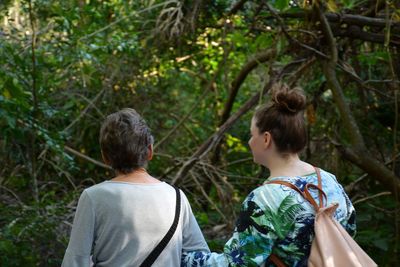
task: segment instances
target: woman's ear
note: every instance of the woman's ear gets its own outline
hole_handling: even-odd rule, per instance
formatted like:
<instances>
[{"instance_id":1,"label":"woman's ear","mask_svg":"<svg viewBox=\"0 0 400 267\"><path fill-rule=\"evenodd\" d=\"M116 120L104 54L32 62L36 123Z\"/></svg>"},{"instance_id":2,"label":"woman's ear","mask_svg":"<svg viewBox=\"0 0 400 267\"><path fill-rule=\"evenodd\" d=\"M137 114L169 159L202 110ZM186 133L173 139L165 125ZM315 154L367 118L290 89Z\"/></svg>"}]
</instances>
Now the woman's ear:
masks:
<instances>
[{"instance_id":1,"label":"woman's ear","mask_svg":"<svg viewBox=\"0 0 400 267\"><path fill-rule=\"evenodd\" d=\"M272 142L272 134L271 136L270 132L266 131L266 133L265 131L263 135L264 139L264 148L266 149L270 147Z\"/></svg>"},{"instance_id":2,"label":"woman's ear","mask_svg":"<svg viewBox=\"0 0 400 267\"><path fill-rule=\"evenodd\" d=\"M110 161L109 161L103 152L103 150L101 150L101 154L103 161L106 165L110 165Z\"/></svg>"},{"instance_id":3,"label":"woman's ear","mask_svg":"<svg viewBox=\"0 0 400 267\"><path fill-rule=\"evenodd\" d=\"M148 147L148 161L152 160L153 156L153 146L151 143Z\"/></svg>"}]
</instances>

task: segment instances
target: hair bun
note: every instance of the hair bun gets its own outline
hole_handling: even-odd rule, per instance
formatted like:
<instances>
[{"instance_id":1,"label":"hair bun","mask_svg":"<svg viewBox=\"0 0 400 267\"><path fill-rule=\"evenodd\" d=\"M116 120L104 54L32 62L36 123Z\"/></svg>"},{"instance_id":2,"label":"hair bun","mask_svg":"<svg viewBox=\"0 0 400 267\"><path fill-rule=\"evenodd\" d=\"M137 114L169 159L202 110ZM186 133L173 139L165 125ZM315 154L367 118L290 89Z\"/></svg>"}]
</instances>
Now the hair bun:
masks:
<instances>
[{"instance_id":1,"label":"hair bun","mask_svg":"<svg viewBox=\"0 0 400 267\"><path fill-rule=\"evenodd\" d=\"M273 104L276 108L280 112L294 115L302 111L306 108L306 98L302 89L298 87L291 89L285 84L278 83L273 86L272 91L272 98Z\"/></svg>"}]
</instances>

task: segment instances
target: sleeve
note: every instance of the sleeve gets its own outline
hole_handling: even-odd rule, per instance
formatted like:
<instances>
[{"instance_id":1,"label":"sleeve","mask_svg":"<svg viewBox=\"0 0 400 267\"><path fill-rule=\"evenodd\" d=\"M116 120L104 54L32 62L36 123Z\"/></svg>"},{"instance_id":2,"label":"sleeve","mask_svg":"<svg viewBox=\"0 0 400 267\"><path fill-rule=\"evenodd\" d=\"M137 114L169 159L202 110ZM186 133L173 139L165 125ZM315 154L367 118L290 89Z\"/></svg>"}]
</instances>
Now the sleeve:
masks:
<instances>
[{"instance_id":1,"label":"sleeve","mask_svg":"<svg viewBox=\"0 0 400 267\"><path fill-rule=\"evenodd\" d=\"M62 263L62 267L79 267L90 266L90 257L93 241L94 235L94 231L95 215L90 197L85 190L80 197L75 215L69 243Z\"/></svg>"},{"instance_id":2,"label":"sleeve","mask_svg":"<svg viewBox=\"0 0 400 267\"><path fill-rule=\"evenodd\" d=\"M347 194L343 191L345 195L346 202L347 208L347 214L345 222L342 224L346 230L349 234L351 236L354 238L356 235L356 212L354 207L349 198Z\"/></svg>"},{"instance_id":3,"label":"sleeve","mask_svg":"<svg viewBox=\"0 0 400 267\"><path fill-rule=\"evenodd\" d=\"M181 190L180 192L182 196L183 210L183 218L182 222L183 232L182 237L183 235L182 248L183 252L186 251L201 251L209 253L210 251L202 233L198 224L194 216L189 203L184 193Z\"/></svg>"},{"instance_id":4,"label":"sleeve","mask_svg":"<svg viewBox=\"0 0 400 267\"><path fill-rule=\"evenodd\" d=\"M223 253L206 253L197 251L185 252L182 258L182 266L230 266L234 267L239 266L258 266L265 262L271 253L274 243L277 238L272 224L267 221L268 215L266 210L261 208L254 200L254 194L250 194L243 203L239 217L236 223L235 231L229 241L225 244Z\"/></svg>"}]
</instances>

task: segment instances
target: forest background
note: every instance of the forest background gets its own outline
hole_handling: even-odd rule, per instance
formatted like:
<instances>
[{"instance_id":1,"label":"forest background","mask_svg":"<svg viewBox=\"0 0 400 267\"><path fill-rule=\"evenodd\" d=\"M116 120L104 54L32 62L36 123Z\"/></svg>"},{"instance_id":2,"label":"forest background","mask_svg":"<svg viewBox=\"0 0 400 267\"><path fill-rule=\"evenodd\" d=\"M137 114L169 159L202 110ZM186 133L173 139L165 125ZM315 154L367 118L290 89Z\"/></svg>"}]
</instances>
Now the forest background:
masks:
<instances>
[{"instance_id":1,"label":"forest background","mask_svg":"<svg viewBox=\"0 0 400 267\"><path fill-rule=\"evenodd\" d=\"M112 171L102 163L98 140L99 126L106 115L125 107L135 108L148 122L155 136L155 157L148 169L154 176L179 186L188 195L197 218L213 250L220 251L227 240L244 197L268 176L268 171L253 163L248 144L250 119L256 106L266 101L272 84L279 81L304 88L308 98L306 117L309 141L301 158L336 174L351 198L357 211L358 233L356 239L380 266L400 266L399 251L400 232L399 215L400 164L399 152L400 2L393 0L291 0L248 1L166 0L111 0L105 1L83 0L54 1L48 0L1 0L0 5L0 201L0 266L59 266L66 247L77 200L83 189L112 177Z\"/></svg>"}]
</instances>

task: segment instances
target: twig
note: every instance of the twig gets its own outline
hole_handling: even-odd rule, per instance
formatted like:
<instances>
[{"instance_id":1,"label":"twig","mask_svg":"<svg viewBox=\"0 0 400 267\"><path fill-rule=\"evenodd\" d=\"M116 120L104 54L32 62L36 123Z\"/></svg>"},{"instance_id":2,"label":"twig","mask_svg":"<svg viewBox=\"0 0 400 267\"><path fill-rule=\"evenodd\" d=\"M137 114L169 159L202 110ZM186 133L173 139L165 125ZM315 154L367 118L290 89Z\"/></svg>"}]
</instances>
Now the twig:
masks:
<instances>
[{"instance_id":1,"label":"twig","mask_svg":"<svg viewBox=\"0 0 400 267\"><path fill-rule=\"evenodd\" d=\"M247 1L248 0L241 0L237 2L236 2L232 8L228 13L227 15L229 16L237 13L243 6Z\"/></svg>"},{"instance_id":2,"label":"twig","mask_svg":"<svg viewBox=\"0 0 400 267\"><path fill-rule=\"evenodd\" d=\"M198 106L207 94L215 89L215 81L220 71L222 66L222 62L219 62L217 69L214 74L212 79L211 80L207 85L206 89L203 92L203 93L198 100L192 107L188 113L175 125L173 129L168 133L156 144L155 143L154 150L158 147L174 133L179 127L181 125L191 116L193 112Z\"/></svg>"},{"instance_id":3,"label":"twig","mask_svg":"<svg viewBox=\"0 0 400 267\"><path fill-rule=\"evenodd\" d=\"M295 84L300 78L306 69L307 70L316 60L317 59L313 56L305 62L298 68L296 72L290 75L288 85L289 83L289 87L293 87Z\"/></svg>"},{"instance_id":4,"label":"twig","mask_svg":"<svg viewBox=\"0 0 400 267\"><path fill-rule=\"evenodd\" d=\"M65 128L64 128L63 132L65 132L67 131L77 123L89 110L100 97L105 91L104 87L93 99L77 117Z\"/></svg>"},{"instance_id":5,"label":"twig","mask_svg":"<svg viewBox=\"0 0 400 267\"><path fill-rule=\"evenodd\" d=\"M17 201L20 206L24 206L24 204L15 192L8 188L2 185L0 185L0 189L1 188L10 193Z\"/></svg>"},{"instance_id":6,"label":"twig","mask_svg":"<svg viewBox=\"0 0 400 267\"><path fill-rule=\"evenodd\" d=\"M159 7L167 5L170 3L176 2L174 0L170 0L157 4L156 4L147 8L145 8L136 12L134 12L131 14L123 17L115 21L100 29L78 39L78 42L91 37L110 28L119 23L131 17L136 16L140 14L151 10Z\"/></svg>"},{"instance_id":7,"label":"twig","mask_svg":"<svg viewBox=\"0 0 400 267\"><path fill-rule=\"evenodd\" d=\"M329 58L327 55L316 49L310 46L299 41L291 36L288 32L286 28L286 26L283 20L276 11L277 10L273 9L267 2L265 3L267 8L277 19L281 27L282 31L288 39L290 41L299 45L299 46L311 51L316 54L325 59Z\"/></svg>"},{"instance_id":8,"label":"twig","mask_svg":"<svg viewBox=\"0 0 400 267\"><path fill-rule=\"evenodd\" d=\"M400 83L400 80L387 79L385 80L367 80L363 82L365 83Z\"/></svg>"},{"instance_id":9,"label":"twig","mask_svg":"<svg viewBox=\"0 0 400 267\"><path fill-rule=\"evenodd\" d=\"M232 81L229 96L224 108L219 125L220 126L228 119L234 103L236 97L238 93L239 89L246 78L251 71L261 64L269 60L270 60L276 56L276 49L270 49L266 51L257 55L253 58L248 61L242 68L234 80Z\"/></svg>"},{"instance_id":10,"label":"twig","mask_svg":"<svg viewBox=\"0 0 400 267\"><path fill-rule=\"evenodd\" d=\"M343 14L330 12L326 12L325 15L329 23L336 23L352 25L357 25L362 27L366 26L375 27L385 27L387 23L385 19L381 18L375 18L367 16L350 14ZM277 13L281 18L285 18L292 19L290 18L298 19L302 19L307 18L310 14L306 12L291 12L289 13ZM400 23L395 21L391 21L390 23L392 27L400 27ZM267 17L268 19L272 17Z\"/></svg>"},{"instance_id":11,"label":"twig","mask_svg":"<svg viewBox=\"0 0 400 267\"><path fill-rule=\"evenodd\" d=\"M33 113L32 117L34 122L37 118L38 108L38 103L36 83L36 56L35 52L36 48L35 49L36 43L36 29L35 29L33 13L32 2L33 1L29 0L29 16L32 34L31 35L32 39L31 44L31 55L32 69L31 73L32 81L32 91L33 109ZM31 134L31 172L32 178L33 196L36 202L39 202L39 197L37 176L36 161L36 143L35 141L36 137L35 133L36 129L35 123L33 123L33 128Z\"/></svg>"},{"instance_id":12,"label":"twig","mask_svg":"<svg viewBox=\"0 0 400 267\"><path fill-rule=\"evenodd\" d=\"M68 146L64 146L64 149L68 152L74 155L92 163L100 167L110 170L112 170L112 168L110 166L103 163L88 156L83 154Z\"/></svg>"},{"instance_id":13,"label":"twig","mask_svg":"<svg viewBox=\"0 0 400 267\"><path fill-rule=\"evenodd\" d=\"M374 195L370 196L369 196L353 201L353 205L357 204L358 203L362 202L375 198L386 195L390 195L393 193L389 192L382 192Z\"/></svg>"},{"instance_id":14,"label":"twig","mask_svg":"<svg viewBox=\"0 0 400 267\"><path fill-rule=\"evenodd\" d=\"M253 161L253 157L247 157L249 158L245 158L233 161L226 164L225 167L226 167L237 164L244 162L251 161Z\"/></svg>"},{"instance_id":15,"label":"twig","mask_svg":"<svg viewBox=\"0 0 400 267\"><path fill-rule=\"evenodd\" d=\"M383 164L370 155L360 130L347 102L341 86L337 77L335 68L338 61L338 53L335 39L329 24L324 14L320 8L321 4L322 3L314 4L314 11L318 14L324 36L328 43L330 51L330 59L323 62L323 69L324 75L331 86L333 98L336 103L345 127L349 135L351 146L345 147L337 147L344 157L363 169L367 170L368 173L377 177L381 183L385 185L387 189L395 192L400 188L400 184L395 174L391 171ZM396 186L393 185L393 181L396 181Z\"/></svg>"},{"instance_id":16,"label":"twig","mask_svg":"<svg viewBox=\"0 0 400 267\"><path fill-rule=\"evenodd\" d=\"M76 185L74 183L70 174L64 170L59 167L58 165L51 161L46 159L43 159L43 162L47 162L48 163L56 170L62 174L64 174L67 179L74 189L75 190L77 189Z\"/></svg>"},{"instance_id":17,"label":"twig","mask_svg":"<svg viewBox=\"0 0 400 267\"><path fill-rule=\"evenodd\" d=\"M272 86L274 84L278 81L277 77L281 77L282 73L286 70L285 65L277 75L273 75L270 79L261 90L252 96L245 104L241 106L235 114L231 115L227 121L213 134L197 148L197 149L191 156L181 167L171 182L171 184L175 184L179 180L186 176L190 169L200 160L207 155L209 151L215 147L220 141L223 137L226 131L229 130L238 119L245 114L259 102L260 98L268 92Z\"/></svg>"},{"instance_id":18,"label":"twig","mask_svg":"<svg viewBox=\"0 0 400 267\"><path fill-rule=\"evenodd\" d=\"M367 174L369 173L365 173L351 183L349 185L345 186L345 191L348 192L352 191L355 185L360 182L369 175ZM389 165L390 164L397 159L400 155L400 153L398 153L398 154L394 156L389 160L384 163L385 165ZM333 141L334 145L336 146L340 146L340 144L336 142L332 140L331 139L331 143Z\"/></svg>"},{"instance_id":19,"label":"twig","mask_svg":"<svg viewBox=\"0 0 400 267\"><path fill-rule=\"evenodd\" d=\"M190 175L198 188L201 192L205 198L215 209L220 215L223 219L224 221L228 221L225 215L224 214L218 207L215 203L216 202L212 201L204 190L203 187L195 176L192 171L190 171Z\"/></svg>"},{"instance_id":20,"label":"twig","mask_svg":"<svg viewBox=\"0 0 400 267\"><path fill-rule=\"evenodd\" d=\"M205 97L211 90L207 89L208 90L204 90L202 94L192 106L192 107L182 119L165 135L159 142L154 145L154 150L156 149L168 139L184 122L193 114L194 110L196 110L199 104L203 101ZM212 86L212 85L213 84L209 85Z\"/></svg>"}]
</instances>

